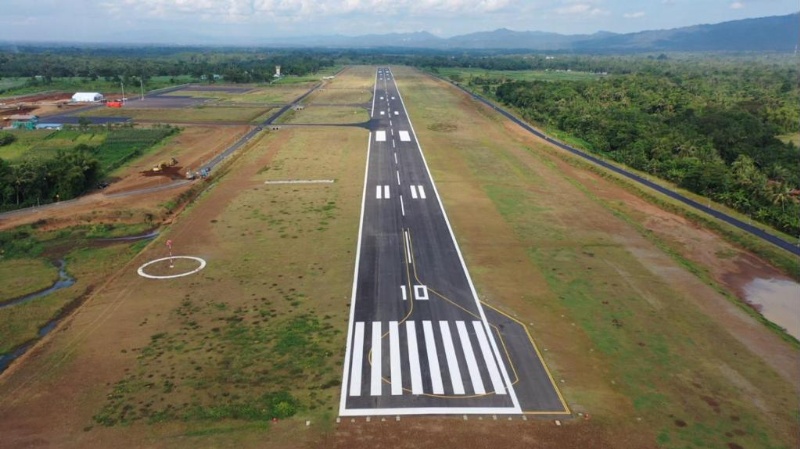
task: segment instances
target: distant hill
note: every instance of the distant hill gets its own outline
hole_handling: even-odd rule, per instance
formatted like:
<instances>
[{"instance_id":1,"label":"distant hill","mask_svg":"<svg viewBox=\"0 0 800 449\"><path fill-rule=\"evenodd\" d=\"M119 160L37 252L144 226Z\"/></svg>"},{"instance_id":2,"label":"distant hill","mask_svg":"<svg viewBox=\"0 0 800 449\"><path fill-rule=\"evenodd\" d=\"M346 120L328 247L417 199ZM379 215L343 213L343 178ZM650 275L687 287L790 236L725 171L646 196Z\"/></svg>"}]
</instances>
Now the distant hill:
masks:
<instances>
[{"instance_id":1,"label":"distant hill","mask_svg":"<svg viewBox=\"0 0 800 449\"><path fill-rule=\"evenodd\" d=\"M790 15L766 17L692 26L665 30L654 30L623 34L600 32L589 35L567 35L537 31L515 31L507 29L473 33L445 38L441 38L427 32L402 33L356 36L330 36L295 38L264 42L265 44L348 48L364 48L389 47L439 49L518 49L523 50L599 52L610 51L760 51L781 52L794 51L800 36L800 12Z\"/></svg>"}]
</instances>

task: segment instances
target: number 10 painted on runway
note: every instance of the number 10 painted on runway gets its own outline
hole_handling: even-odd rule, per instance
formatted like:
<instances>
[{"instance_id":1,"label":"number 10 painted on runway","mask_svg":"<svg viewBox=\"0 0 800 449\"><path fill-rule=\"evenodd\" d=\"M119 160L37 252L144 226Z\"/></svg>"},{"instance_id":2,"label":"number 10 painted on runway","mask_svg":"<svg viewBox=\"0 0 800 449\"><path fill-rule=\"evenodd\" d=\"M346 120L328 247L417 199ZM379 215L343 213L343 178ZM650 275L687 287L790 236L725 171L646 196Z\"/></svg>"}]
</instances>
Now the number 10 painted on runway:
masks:
<instances>
[{"instance_id":1,"label":"number 10 painted on runway","mask_svg":"<svg viewBox=\"0 0 800 449\"><path fill-rule=\"evenodd\" d=\"M414 285L413 289L414 291L414 300L429 300L428 290L425 285ZM404 301L407 300L407 289L405 285L400 286L402 298Z\"/></svg>"}]
</instances>

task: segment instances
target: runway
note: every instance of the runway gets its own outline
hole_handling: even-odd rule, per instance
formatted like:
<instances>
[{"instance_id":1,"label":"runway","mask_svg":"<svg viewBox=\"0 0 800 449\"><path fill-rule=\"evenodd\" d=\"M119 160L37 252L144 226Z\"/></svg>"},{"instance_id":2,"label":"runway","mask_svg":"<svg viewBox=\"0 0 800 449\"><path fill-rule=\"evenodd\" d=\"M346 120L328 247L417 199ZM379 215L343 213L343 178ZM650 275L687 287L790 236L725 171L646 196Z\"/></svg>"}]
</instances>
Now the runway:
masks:
<instances>
[{"instance_id":1,"label":"runway","mask_svg":"<svg viewBox=\"0 0 800 449\"><path fill-rule=\"evenodd\" d=\"M371 115L361 221L351 302L351 311L340 405L340 416L432 414L519 414L528 412L569 413L567 408L523 327L498 311L490 311L495 321L503 321L501 328L489 321L479 301L391 70L381 67L376 74ZM525 394L521 399L517 393L520 388Z\"/></svg>"}]
</instances>

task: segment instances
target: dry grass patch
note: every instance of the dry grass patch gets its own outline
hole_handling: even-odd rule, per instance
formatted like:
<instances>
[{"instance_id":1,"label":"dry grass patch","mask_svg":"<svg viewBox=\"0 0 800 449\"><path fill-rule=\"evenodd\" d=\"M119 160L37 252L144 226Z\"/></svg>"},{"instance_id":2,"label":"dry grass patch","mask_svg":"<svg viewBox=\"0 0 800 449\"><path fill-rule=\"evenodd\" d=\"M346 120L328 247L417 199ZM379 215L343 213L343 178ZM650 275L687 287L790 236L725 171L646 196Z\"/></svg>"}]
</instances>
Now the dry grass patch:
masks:
<instances>
[{"instance_id":1,"label":"dry grass patch","mask_svg":"<svg viewBox=\"0 0 800 449\"><path fill-rule=\"evenodd\" d=\"M289 103L305 93L314 86L317 82L306 82L308 83L288 84L276 84L257 88L244 94L233 95L226 99L227 102L236 103L250 103L254 102L271 103Z\"/></svg>"},{"instance_id":2,"label":"dry grass patch","mask_svg":"<svg viewBox=\"0 0 800 449\"><path fill-rule=\"evenodd\" d=\"M371 102L373 91L371 87L367 88L338 88L329 86L314 93L306 102L308 104L364 104Z\"/></svg>"},{"instance_id":3,"label":"dry grass patch","mask_svg":"<svg viewBox=\"0 0 800 449\"><path fill-rule=\"evenodd\" d=\"M310 106L303 109L290 112L281 116L277 121L288 124L361 124L369 121L369 115L366 109L353 107L321 106Z\"/></svg>"}]
</instances>

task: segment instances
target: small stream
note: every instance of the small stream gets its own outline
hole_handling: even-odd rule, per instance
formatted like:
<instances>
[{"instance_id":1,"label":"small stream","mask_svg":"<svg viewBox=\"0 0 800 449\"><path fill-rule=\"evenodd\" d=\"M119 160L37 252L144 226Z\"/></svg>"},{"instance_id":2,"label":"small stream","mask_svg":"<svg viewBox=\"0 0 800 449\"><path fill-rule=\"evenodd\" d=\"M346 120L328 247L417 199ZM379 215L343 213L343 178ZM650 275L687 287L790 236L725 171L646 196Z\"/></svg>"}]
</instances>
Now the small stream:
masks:
<instances>
[{"instance_id":1,"label":"small stream","mask_svg":"<svg viewBox=\"0 0 800 449\"><path fill-rule=\"evenodd\" d=\"M31 301L48 295L58 290L70 287L77 281L66 273L66 263L63 259L58 261L59 274L59 278L52 286L47 289L37 292L0 304L0 309L11 307ZM4 372L12 362L33 347L38 340L46 335L54 329L63 316L60 315L49 321L38 330L38 338L13 349L10 353L0 354L0 373ZM158 234L158 230L146 234L133 236L102 239L95 239L98 241L110 242L117 241L122 242L149 239L155 238Z\"/></svg>"}]
</instances>

